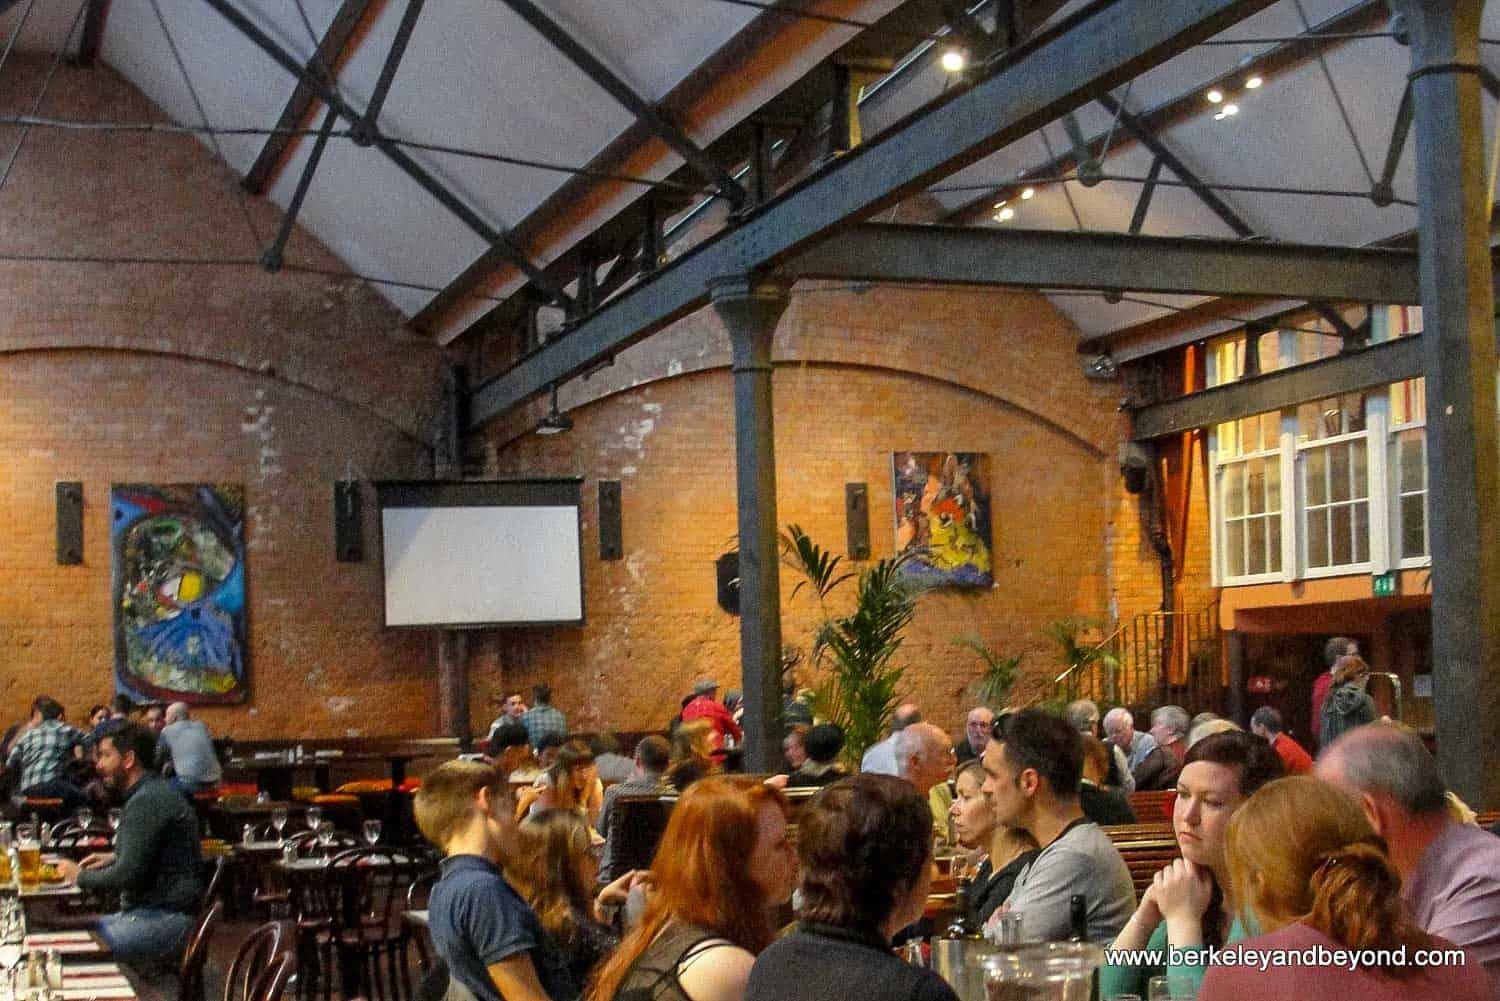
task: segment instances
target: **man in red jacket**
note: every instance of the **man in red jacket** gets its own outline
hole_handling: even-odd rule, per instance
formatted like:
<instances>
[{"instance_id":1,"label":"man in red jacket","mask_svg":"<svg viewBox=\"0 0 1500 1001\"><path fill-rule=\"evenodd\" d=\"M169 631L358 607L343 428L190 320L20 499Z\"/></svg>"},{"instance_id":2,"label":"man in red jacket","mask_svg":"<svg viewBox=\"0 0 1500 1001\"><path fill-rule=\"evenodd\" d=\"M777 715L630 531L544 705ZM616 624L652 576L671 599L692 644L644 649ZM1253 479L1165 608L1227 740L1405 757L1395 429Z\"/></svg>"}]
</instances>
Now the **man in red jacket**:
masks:
<instances>
[{"instance_id":1,"label":"man in red jacket","mask_svg":"<svg viewBox=\"0 0 1500 1001\"><path fill-rule=\"evenodd\" d=\"M723 763L727 737L731 742L726 746L733 746L743 740L742 730L726 707L717 700L718 681L710 678L702 678L695 683L693 699L683 708L682 719L684 723L699 719L707 719L713 726L713 759L719 763Z\"/></svg>"},{"instance_id":2,"label":"man in red jacket","mask_svg":"<svg viewBox=\"0 0 1500 1001\"><path fill-rule=\"evenodd\" d=\"M1304 748L1284 732L1281 714L1274 707L1262 706L1254 711L1250 720L1250 729L1252 733L1265 739L1282 760L1288 775L1312 773L1314 767L1312 758Z\"/></svg>"}]
</instances>

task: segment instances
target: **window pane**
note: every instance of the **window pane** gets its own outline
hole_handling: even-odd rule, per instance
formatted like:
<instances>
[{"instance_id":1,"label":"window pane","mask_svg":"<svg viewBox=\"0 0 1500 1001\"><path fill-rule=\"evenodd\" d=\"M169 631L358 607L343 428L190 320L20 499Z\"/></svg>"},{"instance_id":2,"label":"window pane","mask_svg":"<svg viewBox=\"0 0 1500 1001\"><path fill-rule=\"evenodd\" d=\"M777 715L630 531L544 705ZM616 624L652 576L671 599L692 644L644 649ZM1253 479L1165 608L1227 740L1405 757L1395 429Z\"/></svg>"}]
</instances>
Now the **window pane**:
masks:
<instances>
[{"instance_id":1,"label":"window pane","mask_svg":"<svg viewBox=\"0 0 1500 1001\"><path fill-rule=\"evenodd\" d=\"M1343 413L1343 428L1345 432L1356 432L1365 430L1366 425L1364 399L1363 394L1348 394L1339 398L1339 405Z\"/></svg>"},{"instance_id":2,"label":"window pane","mask_svg":"<svg viewBox=\"0 0 1500 1001\"><path fill-rule=\"evenodd\" d=\"M1225 530L1225 574L1229 577L1236 577L1245 575L1244 544L1244 523L1240 521L1231 521L1226 523Z\"/></svg>"},{"instance_id":3,"label":"window pane","mask_svg":"<svg viewBox=\"0 0 1500 1001\"><path fill-rule=\"evenodd\" d=\"M1270 449L1279 447L1280 425L1280 412L1270 412L1260 416L1263 448Z\"/></svg>"},{"instance_id":4,"label":"window pane","mask_svg":"<svg viewBox=\"0 0 1500 1001\"><path fill-rule=\"evenodd\" d=\"M1321 408L1318 403L1306 403L1298 406L1298 436L1300 441L1309 441L1318 439L1323 436L1320 432Z\"/></svg>"},{"instance_id":5,"label":"window pane","mask_svg":"<svg viewBox=\"0 0 1500 1001\"><path fill-rule=\"evenodd\" d=\"M1238 423L1240 430L1240 442L1242 450L1241 454L1260 451L1262 446L1259 437L1259 419L1255 417L1241 419Z\"/></svg>"},{"instance_id":6,"label":"window pane","mask_svg":"<svg viewBox=\"0 0 1500 1001\"><path fill-rule=\"evenodd\" d=\"M1261 518L1251 518L1246 522L1248 555L1247 574L1259 574L1266 572L1266 539L1265 520Z\"/></svg>"},{"instance_id":7,"label":"window pane","mask_svg":"<svg viewBox=\"0 0 1500 1001\"><path fill-rule=\"evenodd\" d=\"M1238 424L1234 422L1218 425L1217 431L1218 451L1221 458L1226 459L1231 458L1239 454L1238 439Z\"/></svg>"},{"instance_id":8,"label":"window pane","mask_svg":"<svg viewBox=\"0 0 1500 1001\"><path fill-rule=\"evenodd\" d=\"M1367 441L1357 441L1347 444L1352 459L1351 476L1351 483L1352 497L1363 498L1368 496L1368 478L1366 462Z\"/></svg>"},{"instance_id":9,"label":"window pane","mask_svg":"<svg viewBox=\"0 0 1500 1001\"><path fill-rule=\"evenodd\" d=\"M1424 481L1425 449L1425 434L1421 431L1406 431L1398 435L1398 479L1400 492L1408 493L1425 489Z\"/></svg>"},{"instance_id":10,"label":"window pane","mask_svg":"<svg viewBox=\"0 0 1500 1001\"><path fill-rule=\"evenodd\" d=\"M1262 513L1265 509L1265 473L1264 469L1266 460L1262 459L1253 459L1246 462L1246 477L1247 509L1249 513L1256 514Z\"/></svg>"},{"instance_id":11,"label":"window pane","mask_svg":"<svg viewBox=\"0 0 1500 1001\"><path fill-rule=\"evenodd\" d=\"M1329 565L1328 541L1328 509L1320 509L1306 512L1307 532L1308 562L1309 567L1325 567Z\"/></svg>"},{"instance_id":12,"label":"window pane","mask_svg":"<svg viewBox=\"0 0 1500 1001\"><path fill-rule=\"evenodd\" d=\"M1354 526L1353 533L1353 562L1360 563L1368 561L1369 557L1369 543L1368 502L1362 502L1353 505Z\"/></svg>"},{"instance_id":13,"label":"window pane","mask_svg":"<svg viewBox=\"0 0 1500 1001\"><path fill-rule=\"evenodd\" d=\"M1418 494L1400 498L1401 554L1402 558L1418 558L1426 555L1425 529L1425 495Z\"/></svg>"},{"instance_id":14,"label":"window pane","mask_svg":"<svg viewBox=\"0 0 1500 1001\"><path fill-rule=\"evenodd\" d=\"M1353 562L1351 505L1339 505L1329 509L1330 517L1331 566L1344 565Z\"/></svg>"},{"instance_id":15,"label":"window pane","mask_svg":"<svg viewBox=\"0 0 1500 1001\"><path fill-rule=\"evenodd\" d=\"M1265 510L1272 512L1277 512L1281 510L1281 485L1280 476L1281 468L1279 455L1271 457L1266 461L1265 474L1266 493Z\"/></svg>"},{"instance_id":16,"label":"window pane","mask_svg":"<svg viewBox=\"0 0 1500 1001\"><path fill-rule=\"evenodd\" d=\"M1327 448L1329 459L1329 501L1343 501L1350 499L1350 474L1349 447L1346 443Z\"/></svg>"},{"instance_id":17,"label":"window pane","mask_svg":"<svg viewBox=\"0 0 1500 1001\"><path fill-rule=\"evenodd\" d=\"M1267 523L1268 557L1268 572L1280 572L1282 568L1281 551L1281 517L1273 516L1266 519Z\"/></svg>"},{"instance_id":18,"label":"window pane","mask_svg":"<svg viewBox=\"0 0 1500 1001\"><path fill-rule=\"evenodd\" d=\"M1244 468L1242 463L1236 463L1223 468L1223 497L1225 517L1237 517L1243 515L1244 511L1243 480Z\"/></svg>"},{"instance_id":19,"label":"window pane","mask_svg":"<svg viewBox=\"0 0 1500 1001\"><path fill-rule=\"evenodd\" d=\"M1307 505L1321 505L1327 503L1327 449L1319 448L1305 453L1305 479L1306 501Z\"/></svg>"}]
</instances>

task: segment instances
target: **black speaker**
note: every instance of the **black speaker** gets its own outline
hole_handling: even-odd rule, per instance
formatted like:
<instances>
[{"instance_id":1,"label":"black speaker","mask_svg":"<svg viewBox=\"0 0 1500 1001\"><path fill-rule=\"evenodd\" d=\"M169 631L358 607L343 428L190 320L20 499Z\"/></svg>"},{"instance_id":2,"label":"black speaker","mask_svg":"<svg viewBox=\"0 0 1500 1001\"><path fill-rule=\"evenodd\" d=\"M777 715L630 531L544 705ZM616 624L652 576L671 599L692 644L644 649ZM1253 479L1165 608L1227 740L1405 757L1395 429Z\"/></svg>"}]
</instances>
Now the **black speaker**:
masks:
<instances>
[{"instance_id":1,"label":"black speaker","mask_svg":"<svg viewBox=\"0 0 1500 1001\"><path fill-rule=\"evenodd\" d=\"M362 522L362 497L359 481L336 481L334 492L334 517L336 557L339 562L361 562L363 557Z\"/></svg>"},{"instance_id":2,"label":"black speaker","mask_svg":"<svg viewBox=\"0 0 1500 1001\"><path fill-rule=\"evenodd\" d=\"M867 560L870 556L870 534L867 484L862 483L846 483L846 518L847 552L852 560Z\"/></svg>"},{"instance_id":3,"label":"black speaker","mask_svg":"<svg viewBox=\"0 0 1500 1001\"><path fill-rule=\"evenodd\" d=\"M599 481L598 489L599 559L603 561L618 560L623 558L622 513L621 504L621 481Z\"/></svg>"},{"instance_id":4,"label":"black speaker","mask_svg":"<svg viewBox=\"0 0 1500 1001\"><path fill-rule=\"evenodd\" d=\"M55 485L56 529L56 559L58 564L75 565L83 563L83 495L81 482L69 481L58 481Z\"/></svg>"},{"instance_id":5,"label":"black speaker","mask_svg":"<svg viewBox=\"0 0 1500 1001\"><path fill-rule=\"evenodd\" d=\"M739 575L739 554L737 551L724 554L716 560L717 596L718 603L721 608L732 615L739 615L740 580Z\"/></svg>"}]
</instances>

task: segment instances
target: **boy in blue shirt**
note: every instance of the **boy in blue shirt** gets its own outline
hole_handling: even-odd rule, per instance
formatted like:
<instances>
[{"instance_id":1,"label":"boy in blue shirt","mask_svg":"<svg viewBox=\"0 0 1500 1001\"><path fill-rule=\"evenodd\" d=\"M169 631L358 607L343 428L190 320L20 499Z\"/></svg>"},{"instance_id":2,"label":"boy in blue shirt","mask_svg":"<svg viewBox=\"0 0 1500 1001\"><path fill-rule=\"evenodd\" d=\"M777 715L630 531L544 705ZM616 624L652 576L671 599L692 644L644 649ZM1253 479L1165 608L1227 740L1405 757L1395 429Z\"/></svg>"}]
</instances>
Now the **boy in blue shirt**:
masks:
<instances>
[{"instance_id":1,"label":"boy in blue shirt","mask_svg":"<svg viewBox=\"0 0 1500 1001\"><path fill-rule=\"evenodd\" d=\"M425 778L414 803L416 821L423 834L446 855L429 901L430 929L436 951L446 962L452 975L480 1001L572 1001L579 996L561 953L548 940L538 917L502 876L500 865L517 845L516 801L505 776L482 762L457 760L445 763Z\"/></svg>"}]
</instances>

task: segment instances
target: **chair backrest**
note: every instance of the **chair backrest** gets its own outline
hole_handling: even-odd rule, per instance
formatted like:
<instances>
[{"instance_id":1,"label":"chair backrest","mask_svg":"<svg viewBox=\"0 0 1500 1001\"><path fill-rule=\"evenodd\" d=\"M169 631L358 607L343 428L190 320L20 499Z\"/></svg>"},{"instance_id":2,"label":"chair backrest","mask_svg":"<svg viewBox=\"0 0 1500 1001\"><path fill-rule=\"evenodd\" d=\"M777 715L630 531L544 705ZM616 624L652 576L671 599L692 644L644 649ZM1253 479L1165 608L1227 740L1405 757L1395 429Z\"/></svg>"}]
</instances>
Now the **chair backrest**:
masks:
<instances>
[{"instance_id":1,"label":"chair backrest","mask_svg":"<svg viewBox=\"0 0 1500 1001\"><path fill-rule=\"evenodd\" d=\"M287 951L281 953L273 959L271 965L263 971L262 975L253 987L247 1001L280 1001L289 980L296 966L296 957L294 952Z\"/></svg>"},{"instance_id":2,"label":"chair backrest","mask_svg":"<svg viewBox=\"0 0 1500 1001\"><path fill-rule=\"evenodd\" d=\"M253 993L281 955L292 951L293 937L285 921L270 921L256 928L239 947L226 975L223 1001L253 1001Z\"/></svg>"},{"instance_id":3,"label":"chair backrest","mask_svg":"<svg viewBox=\"0 0 1500 1001\"><path fill-rule=\"evenodd\" d=\"M199 910L200 914L214 901L218 898L224 879L224 874L228 864L228 858L224 856L219 856L211 860L204 860L208 870L208 876L199 903Z\"/></svg>"},{"instance_id":4,"label":"chair backrest","mask_svg":"<svg viewBox=\"0 0 1500 1001\"><path fill-rule=\"evenodd\" d=\"M223 904L216 901L201 917L191 933L181 961L179 1001L203 1001L203 971L213 934L222 916Z\"/></svg>"},{"instance_id":5,"label":"chair backrest","mask_svg":"<svg viewBox=\"0 0 1500 1001\"><path fill-rule=\"evenodd\" d=\"M653 795L638 796L619 796L613 805L607 835L610 839L612 855L619 873L634 869L650 869L675 801Z\"/></svg>"}]
</instances>

